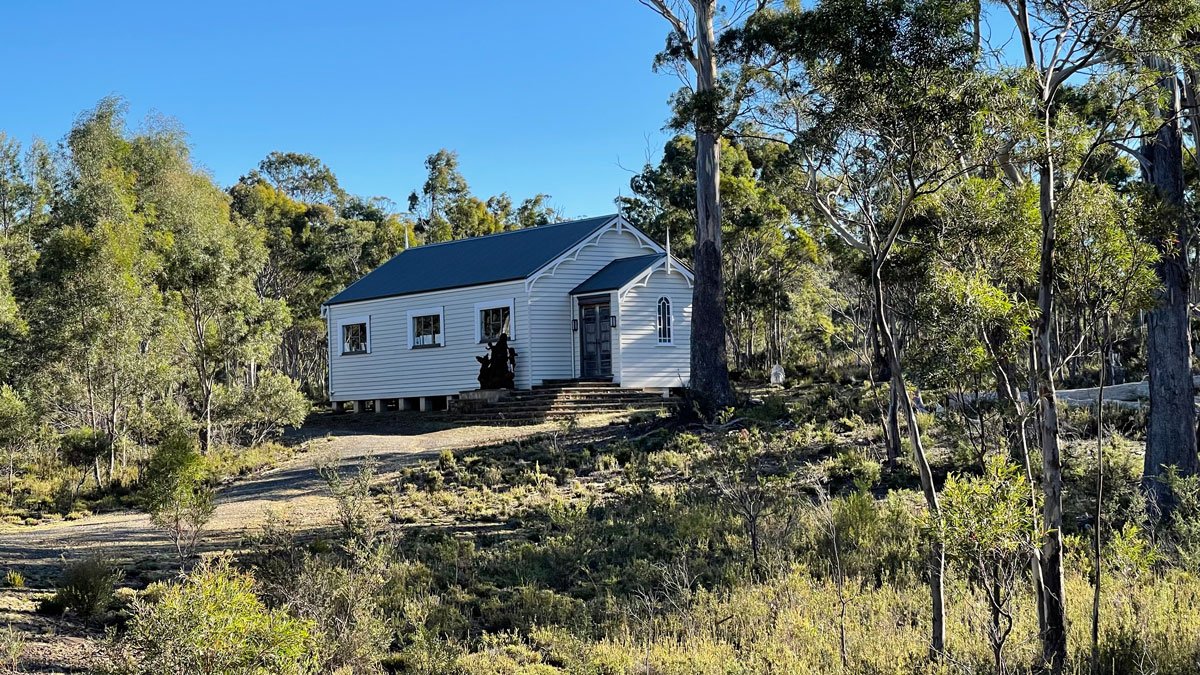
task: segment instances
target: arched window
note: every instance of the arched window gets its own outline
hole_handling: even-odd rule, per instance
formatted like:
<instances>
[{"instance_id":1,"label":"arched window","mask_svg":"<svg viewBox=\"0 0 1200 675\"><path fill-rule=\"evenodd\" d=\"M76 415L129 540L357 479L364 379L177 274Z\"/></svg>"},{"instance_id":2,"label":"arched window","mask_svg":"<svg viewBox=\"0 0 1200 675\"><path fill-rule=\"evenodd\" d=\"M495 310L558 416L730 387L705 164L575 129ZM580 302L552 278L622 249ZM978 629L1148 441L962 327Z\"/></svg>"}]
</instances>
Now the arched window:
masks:
<instances>
[{"instance_id":1,"label":"arched window","mask_svg":"<svg viewBox=\"0 0 1200 675\"><path fill-rule=\"evenodd\" d=\"M673 345L672 315L671 300L665 296L658 300L657 328L658 344L663 345Z\"/></svg>"}]
</instances>

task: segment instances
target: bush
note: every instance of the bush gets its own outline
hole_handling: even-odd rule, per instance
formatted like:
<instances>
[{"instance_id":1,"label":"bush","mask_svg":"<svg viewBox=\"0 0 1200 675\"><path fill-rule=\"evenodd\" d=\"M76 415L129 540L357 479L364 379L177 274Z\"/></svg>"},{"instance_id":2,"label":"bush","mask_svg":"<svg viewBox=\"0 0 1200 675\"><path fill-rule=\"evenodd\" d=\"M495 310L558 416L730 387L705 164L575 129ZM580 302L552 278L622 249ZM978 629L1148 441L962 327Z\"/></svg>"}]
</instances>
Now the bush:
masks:
<instances>
[{"instance_id":1,"label":"bush","mask_svg":"<svg viewBox=\"0 0 1200 675\"><path fill-rule=\"evenodd\" d=\"M338 520L345 534L353 540L368 540L374 537L381 523L379 508L370 492L375 473L375 465L373 460L367 460L352 474L347 478L333 465L322 467L318 469L337 505Z\"/></svg>"},{"instance_id":2,"label":"bush","mask_svg":"<svg viewBox=\"0 0 1200 675\"><path fill-rule=\"evenodd\" d=\"M107 610L112 604L115 586L123 577L122 572L109 560L101 556L93 556L70 564L65 568L59 582L55 597L55 603L49 607L57 606L74 613L84 619L92 618Z\"/></svg>"},{"instance_id":3,"label":"bush","mask_svg":"<svg viewBox=\"0 0 1200 675\"><path fill-rule=\"evenodd\" d=\"M201 564L180 583L163 590L157 602L135 601L128 632L121 644L130 669L137 673L273 674L288 675L316 672L318 653L312 622L293 618L281 610L269 610L256 595L253 577L232 569L227 560L221 559Z\"/></svg>"},{"instance_id":4,"label":"bush","mask_svg":"<svg viewBox=\"0 0 1200 675\"><path fill-rule=\"evenodd\" d=\"M4 580L5 586L12 588L24 588L26 584L25 578L19 571L10 569L5 573Z\"/></svg>"},{"instance_id":5,"label":"bush","mask_svg":"<svg viewBox=\"0 0 1200 675\"><path fill-rule=\"evenodd\" d=\"M278 435L284 427L295 427L301 424L311 409L311 404L299 389L295 381L280 373L267 371L259 374L256 385L252 388L220 386L215 393L214 416L225 430L227 440L246 444L251 446L260 444Z\"/></svg>"},{"instance_id":6,"label":"bush","mask_svg":"<svg viewBox=\"0 0 1200 675\"><path fill-rule=\"evenodd\" d=\"M24 634L17 630L10 624L0 631L0 663L10 672L15 673L20 672L18 669L20 660L25 650L25 639Z\"/></svg>"},{"instance_id":7,"label":"bush","mask_svg":"<svg viewBox=\"0 0 1200 675\"><path fill-rule=\"evenodd\" d=\"M146 472L145 508L155 526L167 532L171 537L181 564L193 555L204 527L215 511L214 492L204 483L206 475L205 463L192 436L181 430L176 430L163 439L153 454Z\"/></svg>"},{"instance_id":8,"label":"bush","mask_svg":"<svg viewBox=\"0 0 1200 675\"><path fill-rule=\"evenodd\" d=\"M376 672L391 642L392 632L384 618L380 602L385 582L385 561L383 551L356 549L349 565L340 565L328 558L308 555L301 563L290 589L284 589L288 597L287 605L296 616L313 622L321 656L319 668L322 672L340 672L363 673Z\"/></svg>"}]
</instances>

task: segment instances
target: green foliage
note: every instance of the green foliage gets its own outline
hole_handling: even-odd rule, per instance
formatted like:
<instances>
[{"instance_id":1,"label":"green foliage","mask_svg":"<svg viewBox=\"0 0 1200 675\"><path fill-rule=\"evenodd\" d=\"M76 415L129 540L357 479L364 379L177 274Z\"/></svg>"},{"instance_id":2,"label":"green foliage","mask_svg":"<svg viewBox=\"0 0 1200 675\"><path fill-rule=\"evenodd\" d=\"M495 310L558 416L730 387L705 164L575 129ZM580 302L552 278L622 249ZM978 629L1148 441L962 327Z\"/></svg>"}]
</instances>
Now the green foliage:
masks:
<instances>
[{"instance_id":1,"label":"green foliage","mask_svg":"<svg viewBox=\"0 0 1200 675\"><path fill-rule=\"evenodd\" d=\"M943 488L940 514L931 525L935 535L946 547L947 555L962 562L968 570L1027 558L1037 538L1030 525L1035 519L1030 502L1030 488L1020 468L999 457L993 457L988 460L985 476L981 478L952 476Z\"/></svg>"},{"instance_id":2,"label":"green foliage","mask_svg":"<svg viewBox=\"0 0 1200 675\"><path fill-rule=\"evenodd\" d=\"M193 555L205 526L215 511L214 493L206 483L207 475L206 465L194 439L189 434L177 430L169 434L157 447L147 467L144 494L144 508L155 526L167 532L171 537L181 564Z\"/></svg>"},{"instance_id":3,"label":"green foliage","mask_svg":"<svg viewBox=\"0 0 1200 675\"><path fill-rule=\"evenodd\" d=\"M364 541L373 538L380 524L378 510L371 492L371 487L375 474L375 461L367 459L347 478L337 465L322 466L319 471L337 505L338 521L344 533L353 541Z\"/></svg>"},{"instance_id":4,"label":"green foliage","mask_svg":"<svg viewBox=\"0 0 1200 675\"><path fill-rule=\"evenodd\" d=\"M110 559L97 555L72 562L65 567L58 581L54 599L57 606L69 611L86 620L96 617L109 609L113 602L115 585L124 577L123 573Z\"/></svg>"},{"instance_id":5,"label":"green foliage","mask_svg":"<svg viewBox=\"0 0 1200 675\"><path fill-rule=\"evenodd\" d=\"M266 372L261 375L252 387L231 387L220 386L216 389L213 414L219 423L229 428L225 436L251 447L260 445L278 436L285 427L298 427L303 423L311 408L311 404L292 379L279 372Z\"/></svg>"},{"instance_id":6,"label":"green foliage","mask_svg":"<svg viewBox=\"0 0 1200 675\"><path fill-rule=\"evenodd\" d=\"M326 557L306 554L288 579L286 588L277 589L282 601L295 617L311 623L319 672L337 672L370 673L379 671L379 664L392 640L392 628L385 619L381 603L384 599L387 570L384 550L355 548L349 560L341 564Z\"/></svg>"},{"instance_id":7,"label":"green foliage","mask_svg":"<svg viewBox=\"0 0 1200 675\"><path fill-rule=\"evenodd\" d=\"M98 430L89 428L79 428L70 430L61 437L60 448L64 461L70 465L78 467L88 467L110 451L111 442L104 433Z\"/></svg>"},{"instance_id":8,"label":"green foliage","mask_svg":"<svg viewBox=\"0 0 1200 675\"><path fill-rule=\"evenodd\" d=\"M4 454L7 466L7 484L8 500L11 506L15 498L17 458L26 451L34 434L34 416L24 401L10 385L0 385L0 449Z\"/></svg>"},{"instance_id":9,"label":"green foliage","mask_svg":"<svg viewBox=\"0 0 1200 675\"><path fill-rule=\"evenodd\" d=\"M0 440L0 448L11 454L19 445L31 459L10 472L9 490L18 508L34 513L48 500L64 514L89 499L114 506L137 484L137 467L168 428L197 430L206 451L224 441L254 444L301 420L308 408L289 376L298 370L285 356L311 364L311 354L278 349L292 318L285 298L270 293L266 226L230 210L230 199L192 159L184 133L173 124L153 119L136 132L127 129L124 101L107 97L77 119L56 154L36 141L18 164L16 144L0 141L0 189L6 209L0 234L0 378L19 395L30 419L29 425L3 424L22 438ZM322 164L303 156L275 154L262 169L296 194L337 193L336 180ZM42 437L42 429L69 429L59 444ZM213 421L215 404L228 404L226 417ZM89 472L96 481L93 493L82 492ZM45 481L61 481L51 501ZM319 303L315 302L302 315L316 317Z\"/></svg>"},{"instance_id":10,"label":"green foliage","mask_svg":"<svg viewBox=\"0 0 1200 675\"><path fill-rule=\"evenodd\" d=\"M312 621L292 618L285 611L268 609L255 594L255 583L249 575L234 570L224 558L201 564L180 582L169 585L154 602L136 601L123 642L131 673L200 673L212 675L293 675L315 672L319 657Z\"/></svg>"},{"instance_id":11,"label":"green foliage","mask_svg":"<svg viewBox=\"0 0 1200 675\"><path fill-rule=\"evenodd\" d=\"M4 629L0 631L0 663L4 664L5 668L13 672L18 672L20 660L26 649L26 638L24 633L19 631L10 623L6 625Z\"/></svg>"}]
</instances>

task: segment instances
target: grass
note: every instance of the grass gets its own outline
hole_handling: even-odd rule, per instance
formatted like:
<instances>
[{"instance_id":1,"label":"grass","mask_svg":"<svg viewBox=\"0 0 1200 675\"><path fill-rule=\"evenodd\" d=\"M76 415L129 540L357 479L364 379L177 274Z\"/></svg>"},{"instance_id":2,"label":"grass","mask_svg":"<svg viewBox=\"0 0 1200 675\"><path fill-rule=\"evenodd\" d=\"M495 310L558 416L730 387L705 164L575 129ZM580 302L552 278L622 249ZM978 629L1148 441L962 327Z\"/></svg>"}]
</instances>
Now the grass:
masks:
<instances>
[{"instance_id":1,"label":"grass","mask_svg":"<svg viewBox=\"0 0 1200 675\"><path fill-rule=\"evenodd\" d=\"M809 386L782 394L759 408L734 412L746 429L675 428L655 419L640 427L567 430L517 442L444 453L405 469L397 478L342 498L377 511L383 524L314 540L278 530L252 544L239 563L261 583L264 603L286 609L297 579L320 569L336 605L320 608L320 616L352 616L361 624L393 626L379 657L391 672L485 674L616 673L991 673L993 656L985 636L991 611L964 568L950 568L947 582L948 654L941 664L928 663L929 613L926 579L927 519L912 467L885 468L869 388ZM1123 528L1146 520L1137 495L1138 442L1114 435L1109 452L1106 522L1130 537L1107 557L1100 638L1103 673L1193 673L1200 656L1200 584L1178 551L1187 547L1177 523L1144 535ZM1087 514L1094 508L1092 439L1080 436L1066 447L1067 579L1072 674L1088 671L1091 585ZM1040 655L1033 598L1024 579L1013 601L1014 629L1004 651L1013 673L1033 672ZM938 475L974 472L974 458L952 450L967 443L970 426L924 417ZM318 637L321 644L343 645L362 636L336 633L352 623L330 621Z\"/></svg>"}]
</instances>

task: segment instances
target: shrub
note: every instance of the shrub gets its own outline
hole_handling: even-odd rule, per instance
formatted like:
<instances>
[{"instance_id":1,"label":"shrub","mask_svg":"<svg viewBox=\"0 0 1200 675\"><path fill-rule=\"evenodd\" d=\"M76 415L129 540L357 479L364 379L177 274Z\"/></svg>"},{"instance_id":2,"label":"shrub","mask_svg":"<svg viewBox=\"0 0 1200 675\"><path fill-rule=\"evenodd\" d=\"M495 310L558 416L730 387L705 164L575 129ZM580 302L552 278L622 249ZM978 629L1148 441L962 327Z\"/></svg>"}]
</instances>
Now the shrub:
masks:
<instances>
[{"instance_id":1,"label":"shrub","mask_svg":"<svg viewBox=\"0 0 1200 675\"><path fill-rule=\"evenodd\" d=\"M321 467L319 471L337 504L338 520L345 534L353 540L367 540L373 538L380 524L380 514L370 490L375 474L374 460L366 461L348 478L342 475L337 466Z\"/></svg>"},{"instance_id":2,"label":"shrub","mask_svg":"<svg viewBox=\"0 0 1200 675\"><path fill-rule=\"evenodd\" d=\"M383 616L380 601L385 582L383 550L356 549L348 566L336 564L329 557L305 556L289 590L287 604L295 616L312 622L319 647L321 672L339 672L364 673L375 672L391 641L392 631Z\"/></svg>"},{"instance_id":3,"label":"shrub","mask_svg":"<svg viewBox=\"0 0 1200 675\"><path fill-rule=\"evenodd\" d=\"M620 464L618 460L614 455L605 453L598 456L595 462L595 467L597 471L605 472L618 470L620 468Z\"/></svg>"},{"instance_id":4,"label":"shrub","mask_svg":"<svg viewBox=\"0 0 1200 675\"><path fill-rule=\"evenodd\" d=\"M851 448L842 451L833 459L829 461L826 471L831 481L838 483L846 483L860 488L875 485L881 477L881 467L879 462L867 457L861 449Z\"/></svg>"},{"instance_id":5,"label":"shrub","mask_svg":"<svg viewBox=\"0 0 1200 675\"><path fill-rule=\"evenodd\" d=\"M165 589L157 602L135 601L127 635L121 643L132 670L146 675L164 673L204 673L213 675L231 673L292 675L315 672L318 654L311 621L295 619L282 610L269 610L255 594L254 580L249 575L233 570L225 558L201 564L181 582Z\"/></svg>"},{"instance_id":6,"label":"shrub","mask_svg":"<svg viewBox=\"0 0 1200 675\"><path fill-rule=\"evenodd\" d=\"M647 458L647 463L650 469L658 473L674 472L683 475L687 475L690 464L690 460L688 456L682 453L670 450L665 450L649 454Z\"/></svg>"},{"instance_id":7,"label":"shrub","mask_svg":"<svg viewBox=\"0 0 1200 675\"><path fill-rule=\"evenodd\" d=\"M587 614L582 601L550 590L526 585L519 587L502 598L497 598L482 607L482 618L489 628L496 630L518 629L526 632L535 626L550 625L581 627L581 622L586 621Z\"/></svg>"},{"instance_id":8,"label":"shrub","mask_svg":"<svg viewBox=\"0 0 1200 675\"><path fill-rule=\"evenodd\" d=\"M281 373L270 371L260 373L253 388L220 386L215 391L214 415L227 430L227 438L232 441L239 441L251 446L259 444L278 435L284 427L301 425L311 408L310 403L292 379Z\"/></svg>"},{"instance_id":9,"label":"shrub","mask_svg":"<svg viewBox=\"0 0 1200 675\"><path fill-rule=\"evenodd\" d=\"M4 582L7 587L14 588L24 588L26 584L25 578L19 571L10 569L5 573Z\"/></svg>"},{"instance_id":10,"label":"shrub","mask_svg":"<svg viewBox=\"0 0 1200 675\"><path fill-rule=\"evenodd\" d=\"M977 590L985 595L994 611L986 634L994 655L995 673L1005 672L1004 647L1015 625L1010 608L1022 581L1021 574L1042 536L1034 528L1037 513L1028 502L1029 486L1022 471L999 456L987 459L986 474L979 478L951 476L944 487L939 517L932 524L935 537L944 544L947 559L959 567Z\"/></svg>"},{"instance_id":11,"label":"shrub","mask_svg":"<svg viewBox=\"0 0 1200 675\"><path fill-rule=\"evenodd\" d=\"M0 630L0 661L8 672L17 673L20 660L25 650L25 636L9 623L4 630Z\"/></svg>"},{"instance_id":12,"label":"shrub","mask_svg":"<svg viewBox=\"0 0 1200 675\"><path fill-rule=\"evenodd\" d=\"M69 564L62 573L55 596L56 604L49 607L57 606L72 612L85 619L91 618L107 610L112 604L115 586L123 577L122 572L109 560L101 556L93 556Z\"/></svg>"},{"instance_id":13,"label":"shrub","mask_svg":"<svg viewBox=\"0 0 1200 675\"><path fill-rule=\"evenodd\" d=\"M194 554L204 528L215 510L213 490L204 483L206 476L205 463L193 438L183 430L175 430L167 435L155 450L146 471L146 483L144 507L156 527L165 531L172 538L181 565Z\"/></svg>"}]
</instances>

